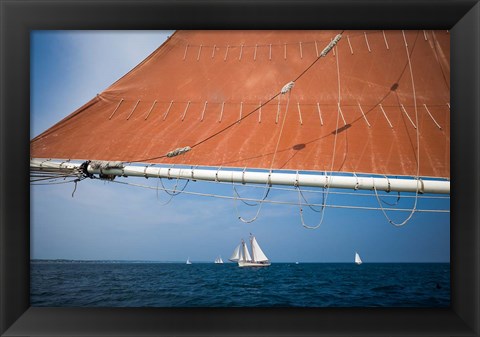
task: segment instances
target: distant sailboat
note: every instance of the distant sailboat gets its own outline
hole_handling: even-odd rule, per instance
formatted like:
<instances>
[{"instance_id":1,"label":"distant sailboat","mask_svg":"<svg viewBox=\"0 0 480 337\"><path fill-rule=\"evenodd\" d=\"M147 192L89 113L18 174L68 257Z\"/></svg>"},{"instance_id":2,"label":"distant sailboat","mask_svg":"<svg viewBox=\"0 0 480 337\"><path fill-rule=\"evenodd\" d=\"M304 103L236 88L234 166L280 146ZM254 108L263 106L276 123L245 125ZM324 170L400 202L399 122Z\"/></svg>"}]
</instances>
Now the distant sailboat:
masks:
<instances>
[{"instance_id":1,"label":"distant sailboat","mask_svg":"<svg viewBox=\"0 0 480 337\"><path fill-rule=\"evenodd\" d=\"M222 264L224 263L221 257L222 256L219 256L215 259L214 263L217 264Z\"/></svg>"},{"instance_id":2,"label":"distant sailboat","mask_svg":"<svg viewBox=\"0 0 480 337\"><path fill-rule=\"evenodd\" d=\"M232 255L229 260L233 262L237 262L239 267L266 267L271 265L269 260L261 249L258 243L253 235L250 236L251 249L253 258L251 256L244 240L242 239L241 243L236 247Z\"/></svg>"},{"instance_id":3,"label":"distant sailboat","mask_svg":"<svg viewBox=\"0 0 480 337\"><path fill-rule=\"evenodd\" d=\"M192 263L189 258L188 256L186 263L187 264L189 265L192 264Z\"/></svg>"},{"instance_id":4,"label":"distant sailboat","mask_svg":"<svg viewBox=\"0 0 480 337\"><path fill-rule=\"evenodd\" d=\"M355 256L355 263L358 265L362 264L362 261L358 253L356 251Z\"/></svg>"}]
</instances>

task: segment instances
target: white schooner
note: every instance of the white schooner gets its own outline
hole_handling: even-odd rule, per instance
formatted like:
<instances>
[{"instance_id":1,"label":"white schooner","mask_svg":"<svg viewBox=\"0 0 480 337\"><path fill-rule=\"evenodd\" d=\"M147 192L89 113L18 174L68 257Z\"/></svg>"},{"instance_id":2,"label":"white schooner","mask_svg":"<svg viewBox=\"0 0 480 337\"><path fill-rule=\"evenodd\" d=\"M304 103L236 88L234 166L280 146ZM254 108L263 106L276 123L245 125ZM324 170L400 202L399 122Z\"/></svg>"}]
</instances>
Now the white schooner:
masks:
<instances>
[{"instance_id":1,"label":"white schooner","mask_svg":"<svg viewBox=\"0 0 480 337\"><path fill-rule=\"evenodd\" d=\"M252 254L250 255L248 248L244 240L242 239L240 244L236 247L232 255L229 260L233 262L237 262L239 267L266 267L271 265L269 260L260 247L255 237L250 233L250 238L251 248Z\"/></svg>"}]
</instances>

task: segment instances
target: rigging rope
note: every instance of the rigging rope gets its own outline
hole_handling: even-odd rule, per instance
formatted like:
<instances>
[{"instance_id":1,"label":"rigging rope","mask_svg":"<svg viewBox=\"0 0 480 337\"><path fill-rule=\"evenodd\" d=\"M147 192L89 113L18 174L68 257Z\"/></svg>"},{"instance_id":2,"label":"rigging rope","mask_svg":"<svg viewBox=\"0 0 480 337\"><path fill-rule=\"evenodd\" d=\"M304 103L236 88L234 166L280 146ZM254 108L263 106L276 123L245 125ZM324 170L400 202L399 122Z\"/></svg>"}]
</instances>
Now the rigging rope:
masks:
<instances>
[{"instance_id":1,"label":"rigging rope","mask_svg":"<svg viewBox=\"0 0 480 337\"><path fill-rule=\"evenodd\" d=\"M288 93L286 106L284 115L280 131L272 158L271 164L269 172L269 178L271 174L273 169L273 168L280 141L282 137L284 127L288 111L289 104L291 91L294 86L296 81L300 78L322 57L325 57L332 48L337 44L341 37L341 34L337 34L337 36L329 43L318 57L294 80L289 82L283 86L279 93L278 93L267 102L272 101L275 97L279 97L279 104L280 102L280 97ZM251 223L257 219L263 204L263 202L266 198L270 190L271 185L270 180L265 184L269 186L260 204L254 217L248 220L245 219L239 215L238 219L245 223ZM238 122L237 120L236 122L204 140L194 145L190 148L193 148L202 143L224 131L231 126L237 124ZM235 208L238 216L238 208L235 201ZM261 104L256 110L261 108L263 104ZM249 112L245 117L252 115ZM302 221L303 225L307 227L303 221L303 216ZM302 212L301 208L300 210L301 214Z\"/></svg>"},{"instance_id":2,"label":"rigging rope","mask_svg":"<svg viewBox=\"0 0 480 337\"><path fill-rule=\"evenodd\" d=\"M282 136L287 115L288 111L291 90L294 86L294 82L289 82L282 88L281 93L282 96L288 93L286 106L284 115L281 126L280 131L272 158L269 173L269 177L272 173L276 155L278 151L279 144ZM249 220L245 220L242 216L238 216L238 219L245 223L251 223L257 219L263 204L261 201L255 216ZM265 194L262 200L266 199L270 191L271 183L269 178L265 185L266 190ZM238 213L236 202L235 203L235 207ZM279 97L279 103L280 101L280 95Z\"/></svg>"},{"instance_id":3,"label":"rigging rope","mask_svg":"<svg viewBox=\"0 0 480 337\"><path fill-rule=\"evenodd\" d=\"M339 62L339 54L337 48L337 53L335 54L336 62L337 73L338 93L338 102L336 126L334 134L334 138L332 156L330 172L333 172L335 157L337 140L338 134L340 113L341 89L340 79ZM328 177L325 172L326 187L326 191L324 195L319 223L314 226L310 226L305 223L303 215L303 210L300 204L300 196L301 192L299 186L296 186L299 196L299 206L300 216L301 222L303 227L307 229L318 229L324 221L325 209L326 204L330 190L330 186L328 183ZM320 57L326 55L340 39L342 34L338 34L335 38L321 53ZM331 175L331 180L333 180L333 175Z\"/></svg>"},{"instance_id":4,"label":"rigging rope","mask_svg":"<svg viewBox=\"0 0 480 337\"><path fill-rule=\"evenodd\" d=\"M311 204L300 204L303 206L325 207L343 209L351 209L374 210L381 210L381 208L377 207L360 206L348 205L333 205L327 204L323 205L310 203ZM235 197L210 193L204 193L188 191L184 191L183 193L188 195L192 195L208 197L212 197L220 199L226 199L230 200L235 199ZM110 182L111 183L121 184L136 187L148 189L157 189L157 187L145 185L129 183L115 180ZM298 202L291 201L278 201L265 199L267 200L262 201L265 203L298 206ZM450 210L434 209L417 209L417 212L432 213L450 213ZM411 212L411 209L392 208L391 211L407 212ZM255 202L260 202L261 200L257 199L247 198L242 198L245 200Z\"/></svg>"},{"instance_id":5,"label":"rigging rope","mask_svg":"<svg viewBox=\"0 0 480 337\"><path fill-rule=\"evenodd\" d=\"M248 113L220 130L190 146L185 147L184 149L188 148L189 151L215 137L236 125L241 121L247 118L282 94L281 90L275 94L270 98ZM340 34L337 34L335 38L329 43L318 57L301 73L292 81L290 83L298 81L305 73L309 70L336 45L340 39L344 31L343 29ZM166 157L170 154L182 148L179 148L168 153L160 156L142 159L136 160L131 161L133 162L147 162L152 160L161 159ZM178 151L183 153L187 151Z\"/></svg>"},{"instance_id":6,"label":"rigging rope","mask_svg":"<svg viewBox=\"0 0 480 337\"><path fill-rule=\"evenodd\" d=\"M419 132L418 113L416 95L415 84L413 75L413 71L407 42L404 31L402 30L403 37L405 45L407 57L411 80L413 96L415 113L415 117L417 150L416 157L417 162L416 173L416 177L417 181L416 188L414 204L409 214L402 222L398 223L394 222L388 215L385 210L378 196L378 193L375 184L375 179L373 179L373 183L374 191L378 201L381 210L388 222L396 227L401 227L407 223L413 216L416 211L418 201L419 187L419 182L422 182L419 178L420 162L420 147ZM418 31L416 36L415 41L417 40L419 32ZM414 45L412 49L412 54L413 52Z\"/></svg>"}]
</instances>

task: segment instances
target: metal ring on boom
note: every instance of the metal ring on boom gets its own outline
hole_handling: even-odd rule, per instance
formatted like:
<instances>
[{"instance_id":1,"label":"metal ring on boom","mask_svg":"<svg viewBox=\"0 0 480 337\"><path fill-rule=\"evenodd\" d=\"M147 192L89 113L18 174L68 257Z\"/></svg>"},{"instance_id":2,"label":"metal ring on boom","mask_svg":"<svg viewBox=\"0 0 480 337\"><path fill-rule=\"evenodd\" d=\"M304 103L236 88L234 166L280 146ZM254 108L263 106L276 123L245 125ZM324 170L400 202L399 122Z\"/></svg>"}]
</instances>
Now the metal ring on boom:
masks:
<instances>
[{"instance_id":1,"label":"metal ring on boom","mask_svg":"<svg viewBox=\"0 0 480 337\"><path fill-rule=\"evenodd\" d=\"M389 193L391 192L391 184L389 178L385 175L383 176L386 178L388 186L386 192Z\"/></svg>"},{"instance_id":2,"label":"metal ring on boom","mask_svg":"<svg viewBox=\"0 0 480 337\"><path fill-rule=\"evenodd\" d=\"M218 178L218 174L221 169L221 166L219 166L215 174L215 182L219 182Z\"/></svg>"},{"instance_id":3,"label":"metal ring on boom","mask_svg":"<svg viewBox=\"0 0 480 337\"><path fill-rule=\"evenodd\" d=\"M194 171L198 166L199 165L195 165L195 166L191 168L191 177L192 181L196 181L194 177Z\"/></svg>"},{"instance_id":4,"label":"metal ring on boom","mask_svg":"<svg viewBox=\"0 0 480 337\"><path fill-rule=\"evenodd\" d=\"M172 166L168 168L167 175L167 179L171 180L172 179L170 173L171 167L172 169L175 164L172 165Z\"/></svg>"},{"instance_id":5,"label":"metal ring on boom","mask_svg":"<svg viewBox=\"0 0 480 337\"><path fill-rule=\"evenodd\" d=\"M420 178L416 179L419 181L420 181L421 187L418 191L419 194L424 194L424 183L422 179ZM418 187L418 184L417 185Z\"/></svg>"},{"instance_id":6,"label":"metal ring on boom","mask_svg":"<svg viewBox=\"0 0 480 337\"><path fill-rule=\"evenodd\" d=\"M147 180L148 178L147 173L146 172L148 168L150 165L146 165L144 169L144 176Z\"/></svg>"}]
</instances>

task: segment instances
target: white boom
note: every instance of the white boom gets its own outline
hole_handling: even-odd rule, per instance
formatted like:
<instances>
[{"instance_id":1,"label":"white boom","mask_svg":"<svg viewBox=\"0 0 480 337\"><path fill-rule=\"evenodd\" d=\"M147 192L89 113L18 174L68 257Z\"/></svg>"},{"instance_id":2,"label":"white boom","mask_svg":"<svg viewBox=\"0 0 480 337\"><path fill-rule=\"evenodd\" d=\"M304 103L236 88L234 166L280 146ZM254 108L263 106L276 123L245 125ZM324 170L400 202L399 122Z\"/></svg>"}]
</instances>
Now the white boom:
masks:
<instances>
[{"instance_id":1,"label":"white boom","mask_svg":"<svg viewBox=\"0 0 480 337\"><path fill-rule=\"evenodd\" d=\"M353 176L345 176L321 174L304 173L243 171L224 169L209 169L187 168L140 166L126 165L121 168L95 168L89 164L87 170L89 174L99 174L111 176L123 176L157 178L170 178L225 182L278 185L320 187L338 188L342 189L369 190L422 193L445 194L450 194L450 180L431 180L399 178ZM76 163L35 159L31 159L30 168L36 171L46 171L73 172L80 169L81 163Z\"/></svg>"}]
</instances>

